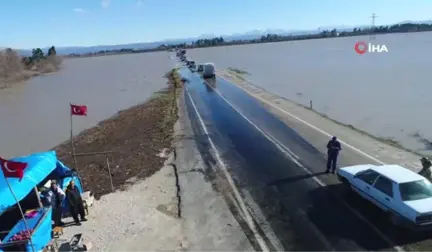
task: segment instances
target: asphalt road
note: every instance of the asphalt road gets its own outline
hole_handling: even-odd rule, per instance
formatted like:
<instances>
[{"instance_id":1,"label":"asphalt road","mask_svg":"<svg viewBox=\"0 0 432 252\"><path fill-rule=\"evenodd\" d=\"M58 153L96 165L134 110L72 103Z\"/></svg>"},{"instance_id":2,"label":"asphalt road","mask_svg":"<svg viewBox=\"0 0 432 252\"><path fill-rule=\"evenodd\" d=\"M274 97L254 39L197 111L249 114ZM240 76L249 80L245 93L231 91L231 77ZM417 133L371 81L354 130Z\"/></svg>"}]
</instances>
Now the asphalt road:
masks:
<instances>
[{"instance_id":1,"label":"asphalt road","mask_svg":"<svg viewBox=\"0 0 432 252\"><path fill-rule=\"evenodd\" d=\"M368 203L353 195L346 196L345 192L333 175L324 173L326 164L325 149L319 150L305 140L296 132L267 111L261 104L234 85L220 78L206 82L197 74L183 68L180 73L189 80L186 85L185 98L187 108L199 148L210 164L216 162L209 151L208 137L205 133L198 117L197 111L204 122L210 137L223 159L228 165L238 187L249 195L261 211L285 250L318 251L330 250L343 251L393 251L400 248L407 250L406 244L425 241L427 236L398 231L389 225L384 215ZM354 164L362 159L353 154L343 156L345 164L352 158Z\"/></svg>"}]
</instances>

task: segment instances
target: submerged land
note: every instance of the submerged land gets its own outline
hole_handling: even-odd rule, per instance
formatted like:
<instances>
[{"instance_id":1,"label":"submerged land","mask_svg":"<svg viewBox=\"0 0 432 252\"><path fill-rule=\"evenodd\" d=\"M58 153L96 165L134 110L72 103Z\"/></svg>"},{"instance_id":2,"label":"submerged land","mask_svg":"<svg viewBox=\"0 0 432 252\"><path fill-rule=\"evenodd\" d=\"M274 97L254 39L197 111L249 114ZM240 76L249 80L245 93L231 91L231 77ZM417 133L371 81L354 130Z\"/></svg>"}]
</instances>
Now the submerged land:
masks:
<instances>
[{"instance_id":1,"label":"submerged land","mask_svg":"<svg viewBox=\"0 0 432 252\"><path fill-rule=\"evenodd\" d=\"M161 51L176 48L185 48L189 49L239 45L256 44L294 41L320 39L351 37L369 35L373 36L376 35L403 33L425 32L432 31L432 24L426 23L399 23L401 24L388 25L384 25L373 27L358 27L351 30L346 29L342 30L333 29L329 30L324 30L315 33L297 34L267 34L258 38L246 39L228 39L221 36L203 39L198 39L194 41L181 43L158 43L161 45L152 48L140 49L129 47L125 44L124 48L116 49L97 50L93 52L85 53L73 53L66 56L70 58L83 57L108 56L112 55L138 53L143 53Z\"/></svg>"}]
</instances>

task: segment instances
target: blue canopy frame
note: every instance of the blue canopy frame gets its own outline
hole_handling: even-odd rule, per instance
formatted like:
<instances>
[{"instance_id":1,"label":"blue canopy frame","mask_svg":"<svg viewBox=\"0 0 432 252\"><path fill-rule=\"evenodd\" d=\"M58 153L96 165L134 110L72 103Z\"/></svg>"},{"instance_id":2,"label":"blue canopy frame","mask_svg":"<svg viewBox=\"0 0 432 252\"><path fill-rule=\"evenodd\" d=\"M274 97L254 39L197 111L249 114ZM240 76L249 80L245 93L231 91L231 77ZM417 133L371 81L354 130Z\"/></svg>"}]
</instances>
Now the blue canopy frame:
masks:
<instances>
[{"instance_id":1,"label":"blue canopy frame","mask_svg":"<svg viewBox=\"0 0 432 252\"><path fill-rule=\"evenodd\" d=\"M0 170L1 175L0 176L0 214L7 210L10 207L17 203L13 195L6 182L6 179L19 202L26 197L36 186L46 179L49 174L57 167L57 159L55 151L48 151L50 152L37 153L22 157L12 158L11 161L15 161L24 162L28 164L24 171L24 175L22 179L14 178L5 178L2 170Z\"/></svg>"},{"instance_id":2,"label":"blue canopy frame","mask_svg":"<svg viewBox=\"0 0 432 252\"><path fill-rule=\"evenodd\" d=\"M65 166L62 162L58 160L55 151L48 151L10 159L12 161L24 162L28 164L24 171L24 175L22 179L14 178L5 178L2 169L0 169L0 216L11 207L17 204L17 200L22 201L28 195L38 186L51 179L56 179L60 181L60 185L64 190L71 180L75 181L80 191L83 191L81 182L77 174L72 170ZM41 250L48 243L51 238L51 207L45 207L38 210L40 217L29 220L30 228L37 228L32 235L32 240L37 251ZM3 240L3 242L7 242L10 237L21 230L25 229L23 220L20 220ZM66 199L63 206L67 213ZM27 244L27 251L30 251L29 244ZM14 195L12 194L11 190L13 191Z\"/></svg>"}]
</instances>

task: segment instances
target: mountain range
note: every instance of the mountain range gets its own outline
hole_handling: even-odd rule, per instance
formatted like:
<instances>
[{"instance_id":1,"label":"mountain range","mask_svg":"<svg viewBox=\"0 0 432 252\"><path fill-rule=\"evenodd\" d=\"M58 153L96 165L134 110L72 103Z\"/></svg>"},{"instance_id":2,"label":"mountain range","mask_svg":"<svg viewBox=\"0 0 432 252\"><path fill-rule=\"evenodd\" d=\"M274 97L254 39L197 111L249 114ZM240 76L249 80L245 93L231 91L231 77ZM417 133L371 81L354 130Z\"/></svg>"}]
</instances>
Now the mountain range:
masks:
<instances>
[{"instance_id":1,"label":"mountain range","mask_svg":"<svg viewBox=\"0 0 432 252\"><path fill-rule=\"evenodd\" d=\"M259 38L268 34L289 35L304 35L318 33L323 30L330 30L335 29L339 31L352 31L353 28L361 28L370 27L370 25L364 25L360 26L326 26L320 27L314 30L290 30L276 29L256 30L252 30L245 33L240 33L228 35L205 34L198 37L191 38L171 39L153 42L133 43L129 44L111 45L101 45L86 47L56 47L56 50L59 55L66 55L74 53L78 54L82 54L100 51L103 50L118 50L126 48L137 49L148 49L157 47L163 44L171 44L190 43L199 39L209 39L221 36L227 41L238 40L247 40ZM432 24L432 20L416 21L407 20L396 24L413 23L417 23ZM23 56L27 56L31 55L31 50L21 49L16 50ZM49 47L42 49L46 52Z\"/></svg>"}]
</instances>

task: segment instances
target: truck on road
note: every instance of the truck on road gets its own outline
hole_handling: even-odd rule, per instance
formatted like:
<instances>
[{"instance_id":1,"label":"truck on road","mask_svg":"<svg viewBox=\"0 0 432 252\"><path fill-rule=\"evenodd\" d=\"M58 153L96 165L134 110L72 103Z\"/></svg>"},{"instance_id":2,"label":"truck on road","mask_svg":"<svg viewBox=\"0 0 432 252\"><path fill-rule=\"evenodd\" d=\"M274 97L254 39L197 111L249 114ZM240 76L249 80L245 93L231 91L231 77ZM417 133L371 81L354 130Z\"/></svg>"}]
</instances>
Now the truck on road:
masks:
<instances>
[{"instance_id":1,"label":"truck on road","mask_svg":"<svg viewBox=\"0 0 432 252\"><path fill-rule=\"evenodd\" d=\"M215 67L213 63L205 63L203 66L203 78L207 79L208 78L215 78Z\"/></svg>"}]
</instances>

